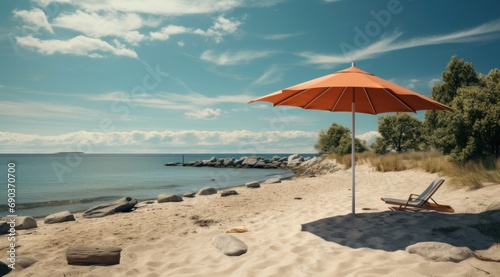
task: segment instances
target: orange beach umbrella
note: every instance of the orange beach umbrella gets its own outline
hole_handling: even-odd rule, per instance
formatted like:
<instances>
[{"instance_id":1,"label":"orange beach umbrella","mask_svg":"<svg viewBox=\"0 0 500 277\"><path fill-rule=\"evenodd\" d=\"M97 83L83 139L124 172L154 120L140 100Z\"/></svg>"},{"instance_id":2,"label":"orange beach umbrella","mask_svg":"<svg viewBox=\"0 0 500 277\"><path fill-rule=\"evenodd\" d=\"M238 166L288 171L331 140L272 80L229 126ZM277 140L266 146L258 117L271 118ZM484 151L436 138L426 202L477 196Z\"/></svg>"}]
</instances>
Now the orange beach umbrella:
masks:
<instances>
[{"instance_id":1,"label":"orange beach umbrella","mask_svg":"<svg viewBox=\"0 0 500 277\"><path fill-rule=\"evenodd\" d=\"M419 110L445 110L453 112L451 108L436 101L359 69L353 63L351 67L331 74L308 81L252 100L248 103L260 101L271 102L275 106L293 106L305 109L324 110L334 112L352 112L352 213L355 214L355 132L355 113L376 114L390 112L415 112Z\"/></svg>"}]
</instances>

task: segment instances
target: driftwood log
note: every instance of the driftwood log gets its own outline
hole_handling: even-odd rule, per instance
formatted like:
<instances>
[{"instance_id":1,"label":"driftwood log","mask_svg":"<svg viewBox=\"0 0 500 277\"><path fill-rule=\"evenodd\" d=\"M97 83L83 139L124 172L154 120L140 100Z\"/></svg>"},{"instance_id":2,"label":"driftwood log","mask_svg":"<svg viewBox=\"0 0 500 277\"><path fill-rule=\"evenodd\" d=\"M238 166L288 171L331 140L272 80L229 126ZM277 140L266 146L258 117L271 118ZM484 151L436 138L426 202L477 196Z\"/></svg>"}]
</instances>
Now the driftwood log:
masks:
<instances>
[{"instance_id":1,"label":"driftwood log","mask_svg":"<svg viewBox=\"0 0 500 277\"><path fill-rule=\"evenodd\" d=\"M67 249L66 256L68 264L73 265L112 265L120 263L120 257L122 249L118 247L106 247L102 246L98 247L75 246Z\"/></svg>"}]
</instances>

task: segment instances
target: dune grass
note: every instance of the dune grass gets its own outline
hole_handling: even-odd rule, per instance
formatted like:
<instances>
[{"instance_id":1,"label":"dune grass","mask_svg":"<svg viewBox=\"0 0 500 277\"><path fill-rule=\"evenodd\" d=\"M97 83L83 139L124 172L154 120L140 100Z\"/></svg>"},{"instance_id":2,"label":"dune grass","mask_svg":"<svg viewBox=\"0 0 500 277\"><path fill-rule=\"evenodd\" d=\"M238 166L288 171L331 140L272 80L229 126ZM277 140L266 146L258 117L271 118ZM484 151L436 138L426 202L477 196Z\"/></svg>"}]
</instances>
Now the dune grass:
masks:
<instances>
[{"instance_id":1,"label":"dune grass","mask_svg":"<svg viewBox=\"0 0 500 277\"><path fill-rule=\"evenodd\" d=\"M476 189L480 188L486 183L493 183L500 184L500 159L488 159L484 161L470 162L462 165L458 165L448 161L448 157L436 151L422 152L394 153L383 155L377 155L373 152L369 151L362 153L356 153L356 160L357 164L361 164L365 163L369 164L379 172L400 171L411 169L419 169L431 173L437 173L450 179L447 183L461 188ZM347 169L351 167L351 155L338 156L329 154L328 158L334 158Z\"/></svg>"}]
</instances>

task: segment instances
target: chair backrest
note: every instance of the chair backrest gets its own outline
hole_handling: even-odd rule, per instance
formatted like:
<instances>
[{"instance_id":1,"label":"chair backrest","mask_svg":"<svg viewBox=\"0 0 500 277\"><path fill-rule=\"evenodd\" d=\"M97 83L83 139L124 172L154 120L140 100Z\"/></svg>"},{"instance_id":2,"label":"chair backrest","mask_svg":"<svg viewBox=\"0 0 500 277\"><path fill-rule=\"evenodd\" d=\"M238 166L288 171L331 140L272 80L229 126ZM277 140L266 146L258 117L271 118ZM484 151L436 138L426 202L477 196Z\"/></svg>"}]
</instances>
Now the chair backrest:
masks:
<instances>
[{"instance_id":1,"label":"chair backrest","mask_svg":"<svg viewBox=\"0 0 500 277\"><path fill-rule=\"evenodd\" d=\"M419 201L421 205L425 204L439 188L445 180L440 178L437 178L415 199L415 201Z\"/></svg>"}]
</instances>

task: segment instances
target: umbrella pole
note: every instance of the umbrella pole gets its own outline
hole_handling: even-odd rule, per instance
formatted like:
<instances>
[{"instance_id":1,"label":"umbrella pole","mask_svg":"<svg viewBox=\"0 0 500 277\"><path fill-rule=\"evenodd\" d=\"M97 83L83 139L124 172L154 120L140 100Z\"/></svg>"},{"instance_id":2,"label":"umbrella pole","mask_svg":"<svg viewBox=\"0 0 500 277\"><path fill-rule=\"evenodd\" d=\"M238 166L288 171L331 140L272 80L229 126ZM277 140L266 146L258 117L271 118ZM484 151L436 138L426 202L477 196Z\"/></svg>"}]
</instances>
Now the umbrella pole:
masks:
<instances>
[{"instance_id":1,"label":"umbrella pole","mask_svg":"<svg viewBox=\"0 0 500 277\"><path fill-rule=\"evenodd\" d=\"M352 214L355 215L355 105L354 90L353 88L352 105L352 142L351 149L352 159L351 163L352 173L352 189L351 187L352 193Z\"/></svg>"}]
</instances>

